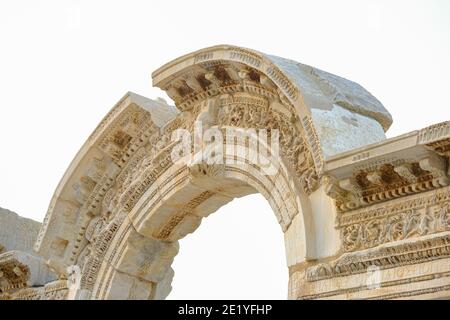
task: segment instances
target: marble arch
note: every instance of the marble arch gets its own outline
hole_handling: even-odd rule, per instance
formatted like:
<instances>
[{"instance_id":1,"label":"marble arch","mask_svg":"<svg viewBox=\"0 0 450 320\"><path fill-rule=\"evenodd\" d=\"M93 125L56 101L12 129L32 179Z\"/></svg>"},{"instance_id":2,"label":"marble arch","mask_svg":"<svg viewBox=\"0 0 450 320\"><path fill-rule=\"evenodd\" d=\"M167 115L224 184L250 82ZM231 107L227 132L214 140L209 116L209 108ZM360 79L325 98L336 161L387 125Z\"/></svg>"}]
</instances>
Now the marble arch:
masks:
<instances>
[{"instance_id":1,"label":"marble arch","mask_svg":"<svg viewBox=\"0 0 450 320\"><path fill-rule=\"evenodd\" d=\"M391 116L378 100L356 83L303 64L240 47L221 45L193 52L172 61L152 73L153 85L165 91L176 106L171 106L162 99L152 100L128 92L102 120L71 163L55 192L35 245L35 250L59 276L57 290L63 291L64 299L164 299L170 291L173 272L171 263L178 250L177 241L195 230L203 219L234 198L257 192L261 193L271 205L285 237L287 264L290 276L288 294L290 299L341 298L396 298L408 295L442 297L449 292L446 280L424 282L420 277L427 273L418 269L405 281L394 272L399 269L424 262L430 275L446 272L442 261L450 254L448 221L448 165L450 130L447 122L386 141L384 133L392 122ZM280 155L269 159L280 167L276 175L265 175L253 164L215 164L199 163L192 165L174 163L170 157L174 144L170 136L179 127L193 132L194 122L200 119L209 127L280 130ZM373 287L363 285L375 266L383 285ZM17 294L17 298L37 297L37 292L28 290ZM427 210L440 213L432 217Z\"/></svg>"},{"instance_id":2,"label":"marble arch","mask_svg":"<svg viewBox=\"0 0 450 320\"><path fill-rule=\"evenodd\" d=\"M50 262L62 270L75 263L81 272L80 290L86 298L161 298L168 294L173 273L170 265L178 249L177 240L196 229L202 219L233 198L259 192L268 200L287 238L295 236L299 240L295 247L287 251L288 259L293 261L315 255L314 232L307 232L306 226L312 223L311 212L307 197L316 188L321 162L317 137L312 126L305 129L301 124L301 118L307 124L307 113L298 114L294 105L300 98L298 90L276 66L248 50L231 47L217 47L195 54L192 65L187 67L185 61L175 61L154 72L154 84L164 89L174 101L178 110L159 101L155 103L130 92L111 111L89 139L69 169L70 178L57 190L52 207L70 207L77 213L67 221L79 221L79 213L84 209L86 217L72 240L58 237L51 239L48 230L37 242L38 251L46 245L62 253L57 257L51 257ZM279 163L279 172L276 176L262 175L254 165L215 165L199 164L191 167L173 164L170 159L172 131L179 128L193 130L194 121L206 115L212 119L212 124L224 129L228 127L247 128L275 128L280 130L282 141L282 159L271 159ZM207 107L212 98L218 107L216 114ZM70 181L74 174L79 172L79 181ZM98 195L93 196L96 188L100 188ZM217 58L213 55L231 56ZM298 108L306 107L299 103Z\"/></svg>"}]
</instances>

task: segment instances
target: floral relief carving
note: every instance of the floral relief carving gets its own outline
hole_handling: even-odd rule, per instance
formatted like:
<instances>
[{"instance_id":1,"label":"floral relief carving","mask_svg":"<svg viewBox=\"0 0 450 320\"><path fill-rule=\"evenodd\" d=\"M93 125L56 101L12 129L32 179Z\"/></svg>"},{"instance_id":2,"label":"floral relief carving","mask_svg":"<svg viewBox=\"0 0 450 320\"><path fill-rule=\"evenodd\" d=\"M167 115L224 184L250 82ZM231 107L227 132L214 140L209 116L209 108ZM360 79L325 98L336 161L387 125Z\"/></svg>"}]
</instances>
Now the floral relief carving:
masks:
<instances>
[{"instance_id":1,"label":"floral relief carving","mask_svg":"<svg viewBox=\"0 0 450 320\"><path fill-rule=\"evenodd\" d=\"M362 210L352 214L347 217L341 217L338 227L341 231L344 250L348 252L377 246L384 243L419 237L429 234L446 231L450 231L450 201L440 201L439 198L433 196L428 200L417 201L411 200L405 201L404 204L391 205L386 208ZM350 216L357 216L361 217L358 222L351 222ZM402 207L407 208L402 210L397 209Z\"/></svg>"}]
</instances>

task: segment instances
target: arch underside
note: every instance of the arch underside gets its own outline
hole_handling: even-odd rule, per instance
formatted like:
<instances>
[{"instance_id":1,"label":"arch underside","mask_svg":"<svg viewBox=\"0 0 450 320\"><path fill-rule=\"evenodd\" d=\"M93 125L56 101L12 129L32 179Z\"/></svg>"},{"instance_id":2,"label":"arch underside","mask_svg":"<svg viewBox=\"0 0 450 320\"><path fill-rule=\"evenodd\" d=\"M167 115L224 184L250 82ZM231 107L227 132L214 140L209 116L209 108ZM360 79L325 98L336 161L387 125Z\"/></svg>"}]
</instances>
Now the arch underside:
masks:
<instances>
[{"instance_id":1,"label":"arch underside","mask_svg":"<svg viewBox=\"0 0 450 320\"><path fill-rule=\"evenodd\" d=\"M203 219L231 200L252 193L259 192L266 198L276 214L278 220L285 230L289 227L288 223L298 214L299 202L289 192L292 188L292 181L281 172L275 177L262 176L256 167L252 169L239 165L224 165L219 168L215 166L197 165L192 167L182 166L174 166L167 170L158 180L158 184L152 186L129 213L121 212L110 222L108 227L95 236L92 251L99 252L104 244L100 239L113 237L106 246L103 256L89 256L79 263L83 269L82 287L92 290L92 299L122 299L135 298L144 299L148 298L159 299L164 298L170 291L170 283L174 273L170 266L178 250L178 240L195 230ZM98 275L95 282L89 283L89 277L94 275L83 272L92 269L92 264L100 260L102 261L98 268ZM124 278L130 287L123 287Z\"/></svg>"}]
</instances>

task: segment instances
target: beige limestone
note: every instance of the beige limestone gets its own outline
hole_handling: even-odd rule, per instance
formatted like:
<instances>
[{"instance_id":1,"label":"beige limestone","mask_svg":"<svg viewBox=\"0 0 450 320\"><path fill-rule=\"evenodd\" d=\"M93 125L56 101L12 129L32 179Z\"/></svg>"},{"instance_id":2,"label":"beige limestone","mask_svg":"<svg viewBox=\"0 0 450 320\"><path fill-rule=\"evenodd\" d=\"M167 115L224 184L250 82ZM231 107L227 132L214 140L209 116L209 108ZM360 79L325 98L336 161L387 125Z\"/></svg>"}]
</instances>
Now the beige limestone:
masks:
<instances>
[{"instance_id":1,"label":"beige limestone","mask_svg":"<svg viewBox=\"0 0 450 320\"><path fill-rule=\"evenodd\" d=\"M16 292L28 287L36 287L43 286L55 280L56 276L48 267L43 258L36 256L32 249L41 225L40 223L26 218L21 217L11 211L0 208L0 300L10 296L5 292Z\"/></svg>"},{"instance_id":2,"label":"beige limestone","mask_svg":"<svg viewBox=\"0 0 450 320\"><path fill-rule=\"evenodd\" d=\"M4 249L4 251L15 250L21 251L29 253L33 253L33 246L36 240L41 225L39 222L29 219L21 217L15 213L6 209L0 208L0 244Z\"/></svg>"},{"instance_id":3,"label":"beige limestone","mask_svg":"<svg viewBox=\"0 0 450 320\"><path fill-rule=\"evenodd\" d=\"M56 189L35 245L35 250L58 275L59 279L37 288L26 288L26 283L3 294L8 299L38 298L81 299L163 299L169 294L174 273L170 265L178 251L178 240L195 231L203 219L234 198L257 192L262 194L270 205L284 233L287 265L290 275L288 294L289 299L363 299L450 298L449 268L450 250L450 191L449 181L450 123L446 122L388 140L383 135L393 120L378 100L356 83L308 66L248 49L223 45L200 50L171 61L153 73L153 84L164 90L175 103L175 108L160 100L154 101L128 92L105 117L76 156ZM187 164L173 161L171 157L176 144L170 139L177 129L184 129L196 139L196 120L228 137L227 130L268 129L280 132L280 154L268 153L265 158L278 168L275 174L266 174L264 166L251 163L207 163ZM222 153L226 159L243 158L244 154L233 154L233 148L240 145L244 153L250 152L249 143L231 139ZM256 141L268 149L259 136ZM189 155L200 156L193 148ZM9 264L10 271L17 265Z\"/></svg>"}]
</instances>

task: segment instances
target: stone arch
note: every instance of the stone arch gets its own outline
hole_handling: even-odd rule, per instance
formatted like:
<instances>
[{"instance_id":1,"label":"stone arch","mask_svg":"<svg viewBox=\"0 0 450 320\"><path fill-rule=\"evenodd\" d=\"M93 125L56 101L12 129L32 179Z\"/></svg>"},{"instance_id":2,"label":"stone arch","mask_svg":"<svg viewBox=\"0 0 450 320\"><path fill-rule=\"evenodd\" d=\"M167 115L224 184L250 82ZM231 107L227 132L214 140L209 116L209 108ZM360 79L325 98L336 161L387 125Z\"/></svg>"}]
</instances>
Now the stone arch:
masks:
<instances>
[{"instance_id":1,"label":"stone arch","mask_svg":"<svg viewBox=\"0 0 450 320\"><path fill-rule=\"evenodd\" d=\"M269 202L284 233L294 233L298 241L294 247L286 251L288 255L305 256L314 252L314 235L313 228L305 228L312 218L307 216L311 211L306 209L304 215L302 209L308 202L300 199L307 196L284 155L275 159L267 152L271 164L279 168L275 175L267 175L254 164L249 163L209 165L203 162L191 165L173 163L170 158L172 145L167 137L180 127L192 130L191 122L202 116L200 110L192 116L181 113L162 127L155 137L156 145L159 150L155 152L151 136L125 162L121 162L121 170L116 177L112 187L104 194L99 212L85 225L84 237L89 241L84 250L90 251L86 256L81 252L77 259L81 273L80 289L83 294L95 299L154 298L164 298L170 291L170 281L173 275L170 265L178 250L177 241L197 228L202 219L233 199L255 192L261 193ZM222 117L219 122L222 130L238 125L248 127L242 124L227 123L227 119L233 123L232 117ZM250 96L245 96L247 112L259 106ZM226 147L223 154L227 159L236 155ZM217 101L220 108L227 105L229 97ZM244 97L238 97L233 105L241 108ZM166 141L167 145L158 146L161 141ZM304 145L302 151L308 152ZM296 257L287 258L292 260Z\"/></svg>"},{"instance_id":2,"label":"stone arch","mask_svg":"<svg viewBox=\"0 0 450 320\"><path fill-rule=\"evenodd\" d=\"M219 168L212 166L196 165L192 167L180 166L172 167L163 174L155 185L147 191L129 213L120 213L117 218L119 227L109 244L98 273L99 275L92 287L92 297L96 299L124 299L132 297L137 298L164 298L170 291L170 282L173 276L173 271L170 266L174 257L178 251L177 241L197 228L203 218L214 212L221 206L235 198L256 192L262 193L271 205L284 231L286 231L298 213L299 199L288 193L294 186L283 170L273 178L263 176L253 169L225 165ZM130 279L139 285L139 290L133 291L140 296L133 296ZM124 289L121 278L125 278L130 286L129 291ZM305 233L304 226L300 221L299 233ZM299 244L303 245L308 241L299 237Z\"/></svg>"},{"instance_id":3,"label":"stone arch","mask_svg":"<svg viewBox=\"0 0 450 320\"><path fill-rule=\"evenodd\" d=\"M320 81L300 77L291 62L250 50L229 46L218 46L201 50L174 60L152 73L154 85L164 89L175 103L176 109L161 100L153 101L132 93L127 93L104 118L74 159L57 188L51 202L35 247L36 251L49 260L48 264L62 276L76 278L70 296L79 299L89 298L100 299L162 299L169 293L173 271L170 266L178 250L177 240L196 229L203 218L234 198L255 192L261 193L269 202L284 233L288 266L292 270L310 260L336 253L340 246L339 237L334 229L335 209L331 199L320 197L325 191L320 181L326 154L321 144L320 122L314 120L312 107L319 105L321 110L328 104L342 104L348 110L357 110L362 118L381 128L389 125L386 115L377 109L375 104L362 106L357 98L348 101L333 92L339 101L330 100L329 93L336 79L324 76ZM170 157L175 143L171 138L174 130L183 129L195 136L195 123L200 120L206 125L223 131L229 128L245 130L250 128L276 130L280 131L280 155L269 159L280 166L275 175L263 175L260 167L247 163L210 165L202 162L191 165L174 163ZM338 145L353 146L341 136ZM314 86L322 86L321 93L310 90ZM345 93L345 85L334 89ZM225 156L236 156L225 149Z\"/></svg>"}]
</instances>

